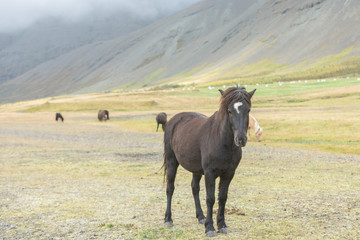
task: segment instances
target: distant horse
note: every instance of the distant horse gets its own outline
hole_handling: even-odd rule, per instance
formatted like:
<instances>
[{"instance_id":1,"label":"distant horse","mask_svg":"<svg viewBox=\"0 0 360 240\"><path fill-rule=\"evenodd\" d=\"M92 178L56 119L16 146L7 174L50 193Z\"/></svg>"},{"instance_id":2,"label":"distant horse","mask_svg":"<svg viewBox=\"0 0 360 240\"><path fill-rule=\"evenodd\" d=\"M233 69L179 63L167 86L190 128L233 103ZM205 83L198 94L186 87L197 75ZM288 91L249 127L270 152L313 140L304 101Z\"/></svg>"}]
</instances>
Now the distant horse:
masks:
<instances>
[{"instance_id":1,"label":"distant horse","mask_svg":"<svg viewBox=\"0 0 360 240\"><path fill-rule=\"evenodd\" d=\"M155 131L158 131L159 125L160 123L162 126L163 131L165 131L165 125L167 121L167 114L164 112L159 113L156 117L157 125L157 130Z\"/></svg>"},{"instance_id":2,"label":"distant horse","mask_svg":"<svg viewBox=\"0 0 360 240\"><path fill-rule=\"evenodd\" d=\"M259 124L255 118L255 117L250 114L249 115L249 119L248 134L248 138L250 141L250 130L253 129L254 129L255 136L259 142L262 141L262 133L263 131Z\"/></svg>"},{"instance_id":3,"label":"distant horse","mask_svg":"<svg viewBox=\"0 0 360 240\"><path fill-rule=\"evenodd\" d=\"M101 121L106 121L108 118L108 114L107 116L105 111L107 110L99 110L98 115L98 120Z\"/></svg>"},{"instance_id":4,"label":"distant horse","mask_svg":"<svg viewBox=\"0 0 360 240\"><path fill-rule=\"evenodd\" d=\"M61 119L63 123L64 119L62 115L60 114L62 113L56 113L56 118L55 118L57 122L60 118Z\"/></svg>"},{"instance_id":5,"label":"distant horse","mask_svg":"<svg viewBox=\"0 0 360 240\"><path fill-rule=\"evenodd\" d=\"M109 111L108 110L104 110L107 120L109 120Z\"/></svg>"},{"instance_id":6,"label":"distant horse","mask_svg":"<svg viewBox=\"0 0 360 240\"><path fill-rule=\"evenodd\" d=\"M247 144L247 132L249 121L249 113L251 105L251 98L257 89L247 93L244 87L232 87L225 91L219 90L221 94L220 105L219 111L216 112L209 118L199 113L189 112L180 113L176 115L166 123L164 138L164 174L167 180L167 207L165 215L165 226L173 226L171 207L172 196L175 188L174 183L179 163L187 170L193 173L193 177L191 185L196 208L196 216L200 224L205 222L205 232L207 236L212 237L216 235L213 223L213 206L215 202L215 181L217 177L220 177L218 202L219 200L219 208L217 216L217 225L220 233L228 233L224 215L225 207L229 185L234 175L242 156L242 148ZM201 207L199 197L200 186L199 183L203 175L205 176L207 214L206 220Z\"/></svg>"}]
</instances>

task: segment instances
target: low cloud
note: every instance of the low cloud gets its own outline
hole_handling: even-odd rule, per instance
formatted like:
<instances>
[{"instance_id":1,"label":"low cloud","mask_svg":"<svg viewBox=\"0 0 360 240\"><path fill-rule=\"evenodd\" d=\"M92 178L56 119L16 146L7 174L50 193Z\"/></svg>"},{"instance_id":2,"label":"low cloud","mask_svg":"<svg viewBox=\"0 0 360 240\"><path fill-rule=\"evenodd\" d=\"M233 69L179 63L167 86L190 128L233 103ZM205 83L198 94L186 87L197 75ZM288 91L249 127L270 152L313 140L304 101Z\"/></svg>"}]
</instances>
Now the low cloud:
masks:
<instances>
[{"instance_id":1,"label":"low cloud","mask_svg":"<svg viewBox=\"0 0 360 240\"><path fill-rule=\"evenodd\" d=\"M0 32L9 32L28 27L37 21L47 17L55 17L63 19L67 21L78 21L88 15L93 13L106 14L111 14L117 11L126 11L140 18L155 18L159 16L167 15L173 13L189 6L199 1L200 0L74 0L10 0L0 0Z\"/></svg>"}]
</instances>

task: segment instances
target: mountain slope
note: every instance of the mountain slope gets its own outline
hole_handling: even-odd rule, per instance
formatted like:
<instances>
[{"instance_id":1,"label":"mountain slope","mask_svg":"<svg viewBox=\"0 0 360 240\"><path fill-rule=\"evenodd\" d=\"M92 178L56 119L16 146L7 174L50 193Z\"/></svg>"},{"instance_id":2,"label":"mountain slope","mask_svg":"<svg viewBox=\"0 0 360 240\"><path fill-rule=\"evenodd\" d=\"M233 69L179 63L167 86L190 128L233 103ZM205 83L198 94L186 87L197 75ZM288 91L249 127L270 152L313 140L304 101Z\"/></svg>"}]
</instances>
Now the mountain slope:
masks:
<instances>
[{"instance_id":1,"label":"mountain slope","mask_svg":"<svg viewBox=\"0 0 360 240\"><path fill-rule=\"evenodd\" d=\"M252 78L258 75L275 74L269 64L273 64L275 69L281 69L285 72L295 66L310 66L325 57L342 53L341 58L331 62L335 64L359 55L360 46L360 28L359 21L360 1L308 0L304 1L288 0L254 0L236 1L206 0L192 6L174 15L163 19L140 30L119 38L93 43L76 49L61 56L46 62L18 77L2 83L0 87L0 101L5 102L65 94L102 91L120 87L135 88L147 86L157 83L196 83L227 80L246 77ZM255 64L255 70L249 71L247 67ZM349 73L357 73L357 64Z\"/></svg>"},{"instance_id":2,"label":"mountain slope","mask_svg":"<svg viewBox=\"0 0 360 240\"><path fill-rule=\"evenodd\" d=\"M78 22L71 22L49 17L38 22L27 29L12 33L6 34L0 34L0 66L2 70L0 72L0 83L7 80L20 75L42 63L48 61L64 54L84 45L103 40L108 40L126 34L149 24L152 20L139 19L129 14L122 12L116 12L116 14L108 16L98 14Z\"/></svg>"}]
</instances>

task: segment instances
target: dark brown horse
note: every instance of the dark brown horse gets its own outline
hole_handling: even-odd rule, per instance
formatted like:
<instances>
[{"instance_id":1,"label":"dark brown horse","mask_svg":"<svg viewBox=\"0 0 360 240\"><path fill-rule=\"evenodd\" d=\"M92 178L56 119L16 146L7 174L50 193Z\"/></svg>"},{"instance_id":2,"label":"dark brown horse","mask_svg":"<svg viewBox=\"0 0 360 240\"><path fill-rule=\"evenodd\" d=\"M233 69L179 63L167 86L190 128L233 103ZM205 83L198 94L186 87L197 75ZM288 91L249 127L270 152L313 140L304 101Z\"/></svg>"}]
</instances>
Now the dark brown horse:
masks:
<instances>
[{"instance_id":1,"label":"dark brown horse","mask_svg":"<svg viewBox=\"0 0 360 240\"><path fill-rule=\"evenodd\" d=\"M105 121L110 118L108 116L107 110L99 110L98 115L98 120L101 121Z\"/></svg>"},{"instance_id":2,"label":"dark brown horse","mask_svg":"<svg viewBox=\"0 0 360 240\"><path fill-rule=\"evenodd\" d=\"M188 112L179 113L166 123L164 138L164 168L167 181L167 207L165 215L165 226L173 226L171 207L172 196L175 188L174 183L178 166L180 164L187 170L193 173L193 177L191 185L196 208L196 216L200 224L205 222L205 232L207 236L211 237L216 235L213 223L213 206L215 202L215 181L217 177L220 177L218 202L219 200L219 208L217 216L217 225L220 233L227 233L227 229L224 216L225 207L229 185L242 156L242 148L247 144L247 133L251 103L251 98L256 90L248 92L242 87L233 87L221 92L220 109L209 118L204 115L198 113ZM205 176L207 214L206 220L201 207L199 197L200 188L199 183L203 175Z\"/></svg>"},{"instance_id":3,"label":"dark brown horse","mask_svg":"<svg viewBox=\"0 0 360 240\"><path fill-rule=\"evenodd\" d=\"M104 110L106 117L107 120L110 120L109 115L109 111L108 110Z\"/></svg>"},{"instance_id":4,"label":"dark brown horse","mask_svg":"<svg viewBox=\"0 0 360 240\"><path fill-rule=\"evenodd\" d=\"M157 130L155 131L158 131L159 125L160 123L162 126L163 131L165 131L165 125L167 121L167 114L164 112L159 113L156 117L157 125Z\"/></svg>"},{"instance_id":5,"label":"dark brown horse","mask_svg":"<svg viewBox=\"0 0 360 240\"><path fill-rule=\"evenodd\" d=\"M56 113L56 118L55 118L57 122L60 118L61 119L63 123L64 119L62 115L60 114L62 113Z\"/></svg>"}]
</instances>

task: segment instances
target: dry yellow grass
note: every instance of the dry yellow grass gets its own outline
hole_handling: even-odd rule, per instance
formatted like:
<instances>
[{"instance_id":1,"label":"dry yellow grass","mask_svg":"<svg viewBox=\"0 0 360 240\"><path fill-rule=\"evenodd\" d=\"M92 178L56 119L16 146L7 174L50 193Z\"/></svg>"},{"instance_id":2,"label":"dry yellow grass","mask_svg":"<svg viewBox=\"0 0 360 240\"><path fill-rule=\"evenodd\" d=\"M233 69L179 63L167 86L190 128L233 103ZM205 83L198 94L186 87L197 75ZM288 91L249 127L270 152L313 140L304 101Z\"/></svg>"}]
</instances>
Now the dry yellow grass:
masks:
<instances>
[{"instance_id":1,"label":"dry yellow grass","mask_svg":"<svg viewBox=\"0 0 360 240\"><path fill-rule=\"evenodd\" d=\"M166 197L161 168L163 161L162 132L155 133L155 120L152 112L114 113L114 121L99 122L92 113L80 112L66 113L65 123L56 123L52 113L39 112L35 113L0 113L0 120L0 239L50 239L201 239L205 237L203 226L197 223L190 186L191 174L179 167L173 201L174 228L170 229L163 227L163 220L166 204ZM359 156L339 154L329 154L274 145L267 142L262 143L250 142L244 149L243 158L230 188L226 215L229 232L228 236L220 235L215 239L356 239L360 237L359 227L360 211ZM123 121L135 122L134 118L144 122L152 122L150 133L143 133L136 127L129 132L116 123ZM202 180L200 193L202 204L205 210L205 193ZM259 118L268 116L265 111L257 111ZM287 114L275 114L279 120ZM295 111L283 109L290 114Z\"/></svg>"}]
</instances>

